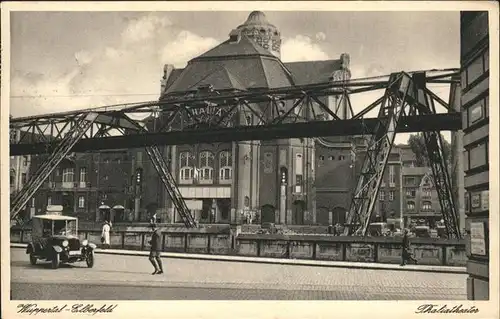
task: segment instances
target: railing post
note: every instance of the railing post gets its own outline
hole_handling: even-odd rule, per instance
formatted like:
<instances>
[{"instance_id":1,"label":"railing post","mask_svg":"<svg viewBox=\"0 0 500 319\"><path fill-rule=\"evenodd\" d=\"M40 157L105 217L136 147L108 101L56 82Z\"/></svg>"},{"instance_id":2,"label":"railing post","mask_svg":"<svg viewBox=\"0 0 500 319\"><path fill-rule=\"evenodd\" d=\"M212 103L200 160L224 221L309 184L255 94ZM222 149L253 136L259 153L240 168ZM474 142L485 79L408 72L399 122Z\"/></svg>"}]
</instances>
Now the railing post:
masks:
<instances>
[{"instance_id":1,"label":"railing post","mask_svg":"<svg viewBox=\"0 0 500 319\"><path fill-rule=\"evenodd\" d=\"M317 244L316 242L312 242L313 247L312 258L314 260L316 260L316 254Z\"/></svg>"},{"instance_id":2,"label":"railing post","mask_svg":"<svg viewBox=\"0 0 500 319\"><path fill-rule=\"evenodd\" d=\"M124 231L122 232L121 233L121 246L123 250L125 247L125 231Z\"/></svg>"},{"instance_id":3,"label":"railing post","mask_svg":"<svg viewBox=\"0 0 500 319\"><path fill-rule=\"evenodd\" d=\"M165 251L165 242L166 234L164 233L162 233L162 244L161 248L162 246L162 251Z\"/></svg>"},{"instance_id":4,"label":"railing post","mask_svg":"<svg viewBox=\"0 0 500 319\"><path fill-rule=\"evenodd\" d=\"M141 233L141 250L144 250L145 240L145 233Z\"/></svg>"},{"instance_id":5,"label":"railing post","mask_svg":"<svg viewBox=\"0 0 500 319\"><path fill-rule=\"evenodd\" d=\"M184 252L187 253L188 251L188 235L186 232L184 235Z\"/></svg>"},{"instance_id":6,"label":"railing post","mask_svg":"<svg viewBox=\"0 0 500 319\"><path fill-rule=\"evenodd\" d=\"M211 242L211 236L212 235L208 234L207 247L207 254L210 254Z\"/></svg>"},{"instance_id":7,"label":"railing post","mask_svg":"<svg viewBox=\"0 0 500 319\"><path fill-rule=\"evenodd\" d=\"M442 265L445 266L447 265L447 256L446 251L447 253L446 247L444 244L441 248L442 250Z\"/></svg>"}]
</instances>

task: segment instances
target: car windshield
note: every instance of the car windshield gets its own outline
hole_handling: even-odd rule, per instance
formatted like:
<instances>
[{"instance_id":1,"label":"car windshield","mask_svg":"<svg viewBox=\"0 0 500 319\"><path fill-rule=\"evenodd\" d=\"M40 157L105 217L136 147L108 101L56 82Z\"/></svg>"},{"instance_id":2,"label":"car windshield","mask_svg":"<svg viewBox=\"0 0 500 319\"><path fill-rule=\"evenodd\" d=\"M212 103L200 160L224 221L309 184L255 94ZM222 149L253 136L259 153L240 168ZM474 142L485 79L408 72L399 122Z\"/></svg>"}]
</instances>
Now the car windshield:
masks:
<instances>
[{"instance_id":1,"label":"car windshield","mask_svg":"<svg viewBox=\"0 0 500 319\"><path fill-rule=\"evenodd\" d=\"M64 236L75 235L76 233L76 222L73 220L56 220L58 221L54 221L54 235L60 235Z\"/></svg>"}]
</instances>

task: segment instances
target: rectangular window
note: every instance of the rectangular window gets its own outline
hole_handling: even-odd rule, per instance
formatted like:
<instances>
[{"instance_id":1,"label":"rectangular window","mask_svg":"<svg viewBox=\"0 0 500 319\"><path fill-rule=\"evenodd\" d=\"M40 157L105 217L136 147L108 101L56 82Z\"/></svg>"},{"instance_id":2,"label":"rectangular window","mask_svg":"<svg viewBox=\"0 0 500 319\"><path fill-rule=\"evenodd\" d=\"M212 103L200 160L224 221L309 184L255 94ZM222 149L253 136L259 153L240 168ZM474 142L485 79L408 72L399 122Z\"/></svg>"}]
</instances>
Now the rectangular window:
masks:
<instances>
[{"instance_id":1,"label":"rectangular window","mask_svg":"<svg viewBox=\"0 0 500 319\"><path fill-rule=\"evenodd\" d=\"M490 95L486 96L485 101L485 117L488 118L489 116L489 96Z\"/></svg>"},{"instance_id":2,"label":"rectangular window","mask_svg":"<svg viewBox=\"0 0 500 319\"><path fill-rule=\"evenodd\" d=\"M51 206L52 204L52 200L51 196L48 196L47 199L47 206Z\"/></svg>"},{"instance_id":3,"label":"rectangular window","mask_svg":"<svg viewBox=\"0 0 500 319\"><path fill-rule=\"evenodd\" d=\"M431 191L428 189L423 189L422 194L423 197L431 197Z\"/></svg>"},{"instance_id":4,"label":"rectangular window","mask_svg":"<svg viewBox=\"0 0 500 319\"><path fill-rule=\"evenodd\" d=\"M23 166L26 167L28 166L28 157L27 156L23 156Z\"/></svg>"},{"instance_id":5,"label":"rectangular window","mask_svg":"<svg viewBox=\"0 0 500 319\"><path fill-rule=\"evenodd\" d=\"M23 185L27 183L27 175L26 173L22 173L22 183Z\"/></svg>"},{"instance_id":6,"label":"rectangular window","mask_svg":"<svg viewBox=\"0 0 500 319\"><path fill-rule=\"evenodd\" d=\"M481 100L476 102L475 104L468 108L467 113L468 111L468 126L470 126L485 118L484 109L485 100L481 98Z\"/></svg>"},{"instance_id":7,"label":"rectangular window","mask_svg":"<svg viewBox=\"0 0 500 319\"><path fill-rule=\"evenodd\" d=\"M467 68L467 83L466 81L467 86L468 86L481 76L484 72L483 60L483 56L481 55L472 62Z\"/></svg>"},{"instance_id":8,"label":"rectangular window","mask_svg":"<svg viewBox=\"0 0 500 319\"><path fill-rule=\"evenodd\" d=\"M79 181L82 182L87 182L87 168L85 167L81 167L80 170L79 177L80 177Z\"/></svg>"},{"instance_id":9,"label":"rectangular window","mask_svg":"<svg viewBox=\"0 0 500 319\"><path fill-rule=\"evenodd\" d=\"M464 171L468 171L469 169L469 153L468 151L464 151L463 153L464 167Z\"/></svg>"},{"instance_id":10,"label":"rectangular window","mask_svg":"<svg viewBox=\"0 0 500 319\"><path fill-rule=\"evenodd\" d=\"M385 193L384 191L380 191L379 197L380 201L384 201L385 199Z\"/></svg>"},{"instance_id":11,"label":"rectangular window","mask_svg":"<svg viewBox=\"0 0 500 319\"><path fill-rule=\"evenodd\" d=\"M389 194L389 201L394 201L394 197L395 193L394 191L390 191Z\"/></svg>"},{"instance_id":12,"label":"rectangular window","mask_svg":"<svg viewBox=\"0 0 500 319\"><path fill-rule=\"evenodd\" d=\"M390 165L389 168L389 181L390 185L389 186L391 187L395 186L395 179L396 181L395 174L395 169L394 165Z\"/></svg>"},{"instance_id":13,"label":"rectangular window","mask_svg":"<svg viewBox=\"0 0 500 319\"><path fill-rule=\"evenodd\" d=\"M405 184L410 185L415 185L415 178L413 177L405 177Z\"/></svg>"},{"instance_id":14,"label":"rectangular window","mask_svg":"<svg viewBox=\"0 0 500 319\"><path fill-rule=\"evenodd\" d=\"M469 198L469 194L466 190L464 193L465 200L464 198L464 202L465 212L467 214L469 212L470 212Z\"/></svg>"},{"instance_id":15,"label":"rectangular window","mask_svg":"<svg viewBox=\"0 0 500 319\"><path fill-rule=\"evenodd\" d=\"M406 193L407 197L414 197L416 196L416 192L415 189L407 189Z\"/></svg>"},{"instance_id":16,"label":"rectangular window","mask_svg":"<svg viewBox=\"0 0 500 319\"><path fill-rule=\"evenodd\" d=\"M470 160L469 165L470 169L473 169L488 164L487 153L487 145L486 143L482 143L469 150L469 158Z\"/></svg>"},{"instance_id":17,"label":"rectangular window","mask_svg":"<svg viewBox=\"0 0 500 319\"><path fill-rule=\"evenodd\" d=\"M297 175L303 175L303 159L302 154L296 154L295 168L296 174Z\"/></svg>"},{"instance_id":18,"label":"rectangular window","mask_svg":"<svg viewBox=\"0 0 500 319\"><path fill-rule=\"evenodd\" d=\"M296 181L295 192L298 193L302 193L302 189L303 177L302 175L296 175Z\"/></svg>"},{"instance_id":19,"label":"rectangular window","mask_svg":"<svg viewBox=\"0 0 500 319\"><path fill-rule=\"evenodd\" d=\"M296 182L295 187L295 193L302 193L303 173L303 158L302 154L296 154L295 161Z\"/></svg>"},{"instance_id":20,"label":"rectangular window","mask_svg":"<svg viewBox=\"0 0 500 319\"><path fill-rule=\"evenodd\" d=\"M489 70L489 50L486 50L483 57L484 61L484 70L487 71Z\"/></svg>"},{"instance_id":21,"label":"rectangular window","mask_svg":"<svg viewBox=\"0 0 500 319\"><path fill-rule=\"evenodd\" d=\"M79 196L78 201L78 207L81 208L85 208L85 197L83 196Z\"/></svg>"}]
</instances>

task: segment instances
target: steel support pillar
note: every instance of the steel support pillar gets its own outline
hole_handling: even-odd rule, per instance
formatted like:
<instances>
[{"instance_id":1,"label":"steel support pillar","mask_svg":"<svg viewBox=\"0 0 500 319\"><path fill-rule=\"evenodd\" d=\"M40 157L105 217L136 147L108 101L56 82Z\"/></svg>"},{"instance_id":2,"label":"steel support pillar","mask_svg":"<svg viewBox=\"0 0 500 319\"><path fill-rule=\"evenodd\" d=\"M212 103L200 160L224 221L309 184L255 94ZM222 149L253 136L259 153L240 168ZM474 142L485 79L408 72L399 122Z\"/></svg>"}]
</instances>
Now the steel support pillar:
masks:
<instances>
[{"instance_id":1,"label":"steel support pillar","mask_svg":"<svg viewBox=\"0 0 500 319\"><path fill-rule=\"evenodd\" d=\"M80 140L93 123L97 117L97 113L88 113L80 116L79 120L75 124L66 134L48 158L32 176L28 182L24 186L14 199L11 208L11 220L16 220L19 224L23 225L23 220L17 217L22 209L34 195L57 166L71 150L76 143Z\"/></svg>"},{"instance_id":2,"label":"steel support pillar","mask_svg":"<svg viewBox=\"0 0 500 319\"><path fill-rule=\"evenodd\" d=\"M390 84L386 90L378 116L380 120L375 132L370 140L364 162L352 200L347 217L347 226L344 232L345 235L365 235L368 228L374 207L377 201L380 186L382 179L394 141L399 121L407 103L406 99L411 85L411 79L409 75L403 73L390 75Z\"/></svg>"},{"instance_id":3,"label":"steel support pillar","mask_svg":"<svg viewBox=\"0 0 500 319\"><path fill-rule=\"evenodd\" d=\"M197 226L195 221L191 213L182 197L173 177L170 172L167 164L164 160L157 146L147 147L146 151L149 157L160 177L174 205L182 219L186 227L191 228Z\"/></svg>"}]
</instances>

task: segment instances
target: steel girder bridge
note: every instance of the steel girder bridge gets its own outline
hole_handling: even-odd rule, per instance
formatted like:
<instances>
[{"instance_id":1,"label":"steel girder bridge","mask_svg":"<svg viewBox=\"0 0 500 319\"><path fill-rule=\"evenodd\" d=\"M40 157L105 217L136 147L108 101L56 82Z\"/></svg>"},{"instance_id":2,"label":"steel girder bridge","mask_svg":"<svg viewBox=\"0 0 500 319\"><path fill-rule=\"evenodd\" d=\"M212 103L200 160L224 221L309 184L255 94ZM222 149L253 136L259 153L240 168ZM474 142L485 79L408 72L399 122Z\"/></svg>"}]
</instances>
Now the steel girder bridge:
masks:
<instances>
[{"instance_id":1,"label":"steel girder bridge","mask_svg":"<svg viewBox=\"0 0 500 319\"><path fill-rule=\"evenodd\" d=\"M158 101L117 105L76 111L11 119L10 155L48 154L47 158L11 202L11 219L23 224L18 215L59 163L71 152L79 152L144 147L160 177L175 207L187 228L197 226L179 191L174 179L157 146L253 140L271 140L283 138L301 138L331 136L366 135L370 136L365 158L348 213L345 235L366 235L396 133L423 132L428 155L430 159L434 180L448 236L458 238L460 234L457 211L452 195L450 178L443 152L443 142L438 131L456 131L462 129L461 116L426 86L431 83L459 85L459 69L448 69L395 73L385 76L271 89L240 91L236 90L218 91L209 86L164 97ZM350 95L383 89L385 94L356 114L352 110ZM339 105L350 109L353 115L350 119L341 119L326 105L324 98L331 96L338 96ZM133 119L132 115L137 113L155 114L155 128ZM436 109L437 103L445 109L444 113L439 113ZM372 111L378 113L376 117L366 117ZM328 120L319 114L329 114Z\"/></svg>"}]
</instances>

